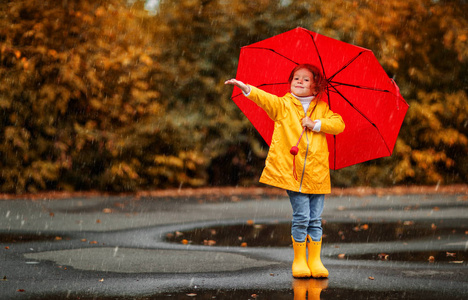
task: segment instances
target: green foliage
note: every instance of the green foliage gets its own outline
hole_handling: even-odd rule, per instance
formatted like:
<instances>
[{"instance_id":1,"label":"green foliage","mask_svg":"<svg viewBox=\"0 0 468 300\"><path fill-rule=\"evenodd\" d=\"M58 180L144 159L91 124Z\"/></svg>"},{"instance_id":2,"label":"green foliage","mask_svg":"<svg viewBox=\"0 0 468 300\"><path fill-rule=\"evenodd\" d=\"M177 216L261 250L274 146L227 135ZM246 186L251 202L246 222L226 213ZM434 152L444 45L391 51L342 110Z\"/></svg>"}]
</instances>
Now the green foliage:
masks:
<instances>
[{"instance_id":1,"label":"green foliage","mask_svg":"<svg viewBox=\"0 0 468 300\"><path fill-rule=\"evenodd\" d=\"M466 1L397 0L393 1L350 1L208 0L162 0L155 15L144 12L142 1L109 0L28 1L0 1L0 192L31 192L50 189L97 189L115 191L214 184L255 184L262 169L267 147L234 103L229 100L232 89L224 85L225 80L235 76L240 47L300 26L373 50L388 73L393 74L410 106L392 157L380 159L332 172L334 183L341 186L357 185L424 184L466 182L468 175L467 85L468 27Z\"/></svg>"}]
</instances>

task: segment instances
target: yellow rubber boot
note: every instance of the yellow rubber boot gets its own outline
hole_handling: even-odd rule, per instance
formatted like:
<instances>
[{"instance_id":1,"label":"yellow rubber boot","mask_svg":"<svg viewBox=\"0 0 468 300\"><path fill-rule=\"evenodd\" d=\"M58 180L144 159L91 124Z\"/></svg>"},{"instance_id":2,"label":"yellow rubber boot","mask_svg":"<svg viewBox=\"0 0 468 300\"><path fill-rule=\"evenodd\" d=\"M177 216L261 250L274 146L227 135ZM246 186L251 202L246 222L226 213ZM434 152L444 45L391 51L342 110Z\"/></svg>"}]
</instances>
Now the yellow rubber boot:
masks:
<instances>
[{"instance_id":1,"label":"yellow rubber boot","mask_svg":"<svg viewBox=\"0 0 468 300\"><path fill-rule=\"evenodd\" d=\"M311 235L307 235L308 257L308 265L311 272L312 277L315 278L327 278L329 275L329 273L322 263L320 257L321 253L321 249L322 239L318 242L313 241L310 236Z\"/></svg>"},{"instance_id":2,"label":"yellow rubber boot","mask_svg":"<svg viewBox=\"0 0 468 300\"><path fill-rule=\"evenodd\" d=\"M295 242L294 238L292 237L293 246L294 252L294 258L292 266L292 271L293 277L299 278L310 277L311 273L307 263L306 254L306 242L299 243Z\"/></svg>"}]
</instances>

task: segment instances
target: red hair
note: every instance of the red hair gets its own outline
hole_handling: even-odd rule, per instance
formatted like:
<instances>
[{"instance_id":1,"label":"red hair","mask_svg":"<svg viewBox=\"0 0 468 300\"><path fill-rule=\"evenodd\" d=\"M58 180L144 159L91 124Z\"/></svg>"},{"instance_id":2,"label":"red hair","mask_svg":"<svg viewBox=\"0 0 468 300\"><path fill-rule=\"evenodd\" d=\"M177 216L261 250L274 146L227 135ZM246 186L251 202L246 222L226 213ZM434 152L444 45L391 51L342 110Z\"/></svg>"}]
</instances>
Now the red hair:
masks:
<instances>
[{"instance_id":1,"label":"red hair","mask_svg":"<svg viewBox=\"0 0 468 300\"><path fill-rule=\"evenodd\" d=\"M319 96L324 92L327 85L327 82L325 78L318 67L315 66L310 64L298 64L291 72L288 81L290 85L292 81L296 72L301 69L305 69L311 72L313 76L313 80L315 85L316 96Z\"/></svg>"}]
</instances>

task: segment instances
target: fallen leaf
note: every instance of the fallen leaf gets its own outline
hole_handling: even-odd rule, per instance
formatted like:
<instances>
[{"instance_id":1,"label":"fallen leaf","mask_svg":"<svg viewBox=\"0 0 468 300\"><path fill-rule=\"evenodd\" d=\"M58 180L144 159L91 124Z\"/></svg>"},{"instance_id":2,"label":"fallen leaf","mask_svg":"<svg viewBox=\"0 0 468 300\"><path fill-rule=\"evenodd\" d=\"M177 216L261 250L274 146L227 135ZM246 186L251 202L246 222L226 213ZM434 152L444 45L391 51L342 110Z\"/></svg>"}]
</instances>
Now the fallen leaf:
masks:
<instances>
[{"instance_id":1,"label":"fallen leaf","mask_svg":"<svg viewBox=\"0 0 468 300\"><path fill-rule=\"evenodd\" d=\"M434 262L435 260L434 256L429 256L428 261L430 262Z\"/></svg>"},{"instance_id":2,"label":"fallen leaf","mask_svg":"<svg viewBox=\"0 0 468 300\"><path fill-rule=\"evenodd\" d=\"M96 223L101 223L101 221L102 220L98 219L97 218Z\"/></svg>"},{"instance_id":3,"label":"fallen leaf","mask_svg":"<svg viewBox=\"0 0 468 300\"><path fill-rule=\"evenodd\" d=\"M17 292L25 292L25 290L23 289L18 289Z\"/></svg>"},{"instance_id":4,"label":"fallen leaf","mask_svg":"<svg viewBox=\"0 0 468 300\"><path fill-rule=\"evenodd\" d=\"M437 227L433 222L431 225L431 229L433 230L437 229Z\"/></svg>"},{"instance_id":5,"label":"fallen leaf","mask_svg":"<svg viewBox=\"0 0 468 300\"><path fill-rule=\"evenodd\" d=\"M104 280L104 278L102 278L98 281L101 282L105 281Z\"/></svg>"},{"instance_id":6,"label":"fallen leaf","mask_svg":"<svg viewBox=\"0 0 468 300\"><path fill-rule=\"evenodd\" d=\"M212 240L204 240L204 245L212 246L216 244L216 241Z\"/></svg>"},{"instance_id":7,"label":"fallen leaf","mask_svg":"<svg viewBox=\"0 0 468 300\"><path fill-rule=\"evenodd\" d=\"M8 246L6 246L5 249L8 250L11 248Z\"/></svg>"},{"instance_id":8,"label":"fallen leaf","mask_svg":"<svg viewBox=\"0 0 468 300\"><path fill-rule=\"evenodd\" d=\"M182 244L186 245L190 242L186 239L183 239L181 242Z\"/></svg>"},{"instance_id":9,"label":"fallen leaf","mask_svg":"<svg viewBox=\"0 0 468 300\"><path fill-rule=\"evenodd\" d=\"M241 243L241 247L247 247L247 243L246 242L242 242L244 243Z\"/></svg>"},{"instance_id":10,"label":"fallen leaf","mask_svg":"<svg viewBox=\"0 0 468 300\"><path fill-rule=\"evenodd\" d=\"M385 253L381 253L378 255L379 259L383 260L387 260L389 259L389 255Z\"/></svg>"},{"instance_id":11,"label":"fallen leaf","mask_svg":"<svg viewBox=\"0 0 468 300\"><path fill-rule=\"evenodd\" d=\"M58 236L57 237L56 235L55 240L60 241L58 240L62 240L62 237Z\"/></svg>"},{"instance_id":12,"label":"fallen leaf","mask_svg":"<svg viewBox=\"0 0 468 300\"><path fill-rule=\"evenodd\" d=\"M403 225L407 226L414 225L414 221L405 221L404 220Z\"/></svg>"},{"instance_id":13,"label":"fallen leaf","mask_svg":"<svg viewBox=\"0 0 468 300\"><path fill-rule=\"evenodd\" d=\"M369 225L367 224L365 224L361 226L360 229L364 230L368 230L369 229Z\"/></svg>"},{"instance_id":14,"label":"fallen leaf","mask_svg":"<svg viewBox=\"0 0 468 300\"><path fill-rule=\"evenodd\" d=\"M56 215L52 212L50 212L49 215L50 217L54 217Z\"/></svg>"},{"instance_id":15,"label":"fallen leaf","mask_svg":"<svg viewBox=\"0 0 468 300\"><path fill-rule=\"evenodd\" d=\"M96 241L90 241L89 244L98 244L98 242Z\"/></svg>"},{"instance_id":16,"label":"fallen leaf","mask_svg":"<svg viewBox=\"0 0 468 300\"><path fill-rule=\"evenodd\" d=\"M259 296L256 294L252 294L251 297L255 299Z\"/></svg>"},{"instance_id":17,"label":"fallen leaf","mask_svg":"<svg viewBox=\"0 0 468 300\"><path fill-rule=\"evenodd\" d=\"M81 239L81 242L86 242L88 240L86 239Z\"/></svg>"},{"instance_id":18,"label":"fallen leaf","mask_svg":"<svg viewBox=\"0 0 468 300\"><path fill-rule=\"evenodd\" d=\"M190 297L194 297L198 295L194 293L188 293L190 294L186 294L186 296Z\"/></svg>"},{"instance_id":19,"label":"fallen leaf","mask_svg":"<svg viewBox=\"0 0 468 300\"><path fill-rule=\"evenodd\" d=\"M247 220L246 224L247 222L247 225L253 225L255 222L252 220Z\"/></svg>"},{"instance_id":20,"label":"fallen leaf","mask_svg":"<svg viewBox=\"0 0 468 300\"><path fill-rule=\"evenodd\" d=\"M369 275L368 279L372 280L376 279L374 277L370 276Z\"/></svg>"},{"instance_id":21,"label":"fallen leaf","mask_svg":"<svg viewBox=\"0 0 468 300\"><path fill-rule=\"evenodd\" d=\"M435 207L434 206L433 211L438 211L441 209L439 207Z\"/></svg>"},{"instance_id":22,"label":"fallen leaf","mask_svg":"<svg viewBox=\"0 0 468 300\"><path fill-rule=\"evenodd\" d=\"M104 208L102 212L106 214L108 214L112 213L112 209L108 208Z\"/></svg>"},{"instance_id":23,"label":"fallen leaf","mask_svg":"<svg viewBox=\"0 0 468 300\"><path fill-rule=\"evenodd\" d=\"M340 259L344 259L345 258L345 254L339 254L338 257Z\"/></svg>"},{"instance_id":24,"label":"fallen leaf","mask_svg":"<svg viewBox=\"0 0 468 300\"><path fill-rule=\"evenodd\" d=\"M446 256L449 257L456 257L456 253L446 252Z\"/></svg>"}]
</instances>

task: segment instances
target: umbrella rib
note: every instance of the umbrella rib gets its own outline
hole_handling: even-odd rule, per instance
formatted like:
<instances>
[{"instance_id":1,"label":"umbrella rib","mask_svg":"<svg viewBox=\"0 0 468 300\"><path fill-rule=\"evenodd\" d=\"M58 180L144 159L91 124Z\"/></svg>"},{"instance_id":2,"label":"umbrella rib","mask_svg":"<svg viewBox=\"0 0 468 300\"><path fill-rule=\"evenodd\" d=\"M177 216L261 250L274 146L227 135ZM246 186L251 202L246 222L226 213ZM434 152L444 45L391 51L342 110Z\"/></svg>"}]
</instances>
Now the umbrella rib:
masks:
<instances>
[{"instance_id":1,"label":"umbrella rib","mask_svg":"<svg viewBox=\"0 0 468 300\"><path fill-rule=\"evenodd\" d=\"M306 32L311 38L318 56L322 70L323 77L324 76L327 80L328 82L328 78L326 77L325 70L323 63L322 58L319 51L313 35L312 34L312 33L306 30Z\"/></svg>"},{"instance_id":2,"label":"umbrella rib","mask_svg":"<svg viewBox=\"0 0 468 300\"><path fill-rule=\"evenodd\" d=\"M376 124L371 121L366 115L357 108L342 94L333 86L332 87L348 104L354 109L371 124L377 131L382 139L384 144L386 147L389 154L391 155L391 152L388 146L386 141L383 137L379 129Z\"/></svg>"},{"instance_id":3,"label":"umbrella rib","mask_svg":"<svg viewBox=\"0 0 468 300\"><path fill-rule=\"evenodd\" d=\"M354 58L350 59L350 61L344 65L343 66L343 67L336 72L334 72L336 73L332 75L327 79L330 81L339 73L345 69L350 65L360 56L364 53L369 51L362 51L358 53Z\"/></svg>"},{"instance_id":4,"label":"umbrella rib","mask_svg":"<svg viewBox=\"0 0 468 300\"><path fill-rule=\"evenodd\" d=\"M390 92L389 90L376 88L365 86L354 85L340 82L331 81L329 82L335 84L331 86L335 87L340 86L345 86L352 87L360 89L364 89L376 91L385 92Z\"/></svg>"},{"instance_id":5,"label":"umbrella rib","mask_svg":"<svg viewBox=\"0 0 468 300\"><path fill-rule=\"evenodd\" d=\"M288 60L297 65L298 65L298 63L292 60L284 55L281 54L274 50L274 49L262 47L245 47L242 49L257 49L270 51Z\"/></svg>"},{"instance_id":6,"label":"umbrella rib","mask_svg":"<svg viewBox=\"0 0 468 300\"><path fill-rule=\"evenodd\" d=\"M398 98L400 102L407 104L406 101L403 100L394 93L388 90L384 89L374 88L372 87L355 85L344 83L331 81L330 84L333 88L335 88L339 86L344 86L351 87L359 89L371 90L373 91L389 93Z\"/></svg>"}]
</instances>

